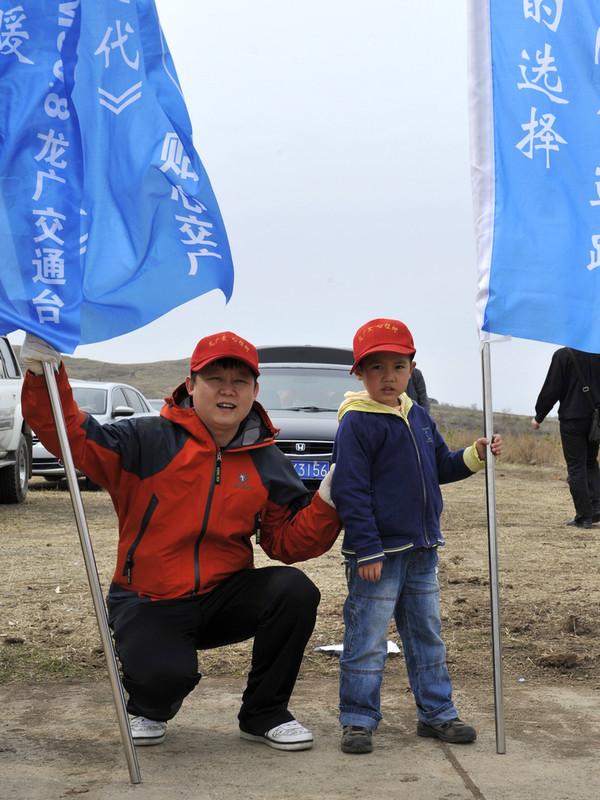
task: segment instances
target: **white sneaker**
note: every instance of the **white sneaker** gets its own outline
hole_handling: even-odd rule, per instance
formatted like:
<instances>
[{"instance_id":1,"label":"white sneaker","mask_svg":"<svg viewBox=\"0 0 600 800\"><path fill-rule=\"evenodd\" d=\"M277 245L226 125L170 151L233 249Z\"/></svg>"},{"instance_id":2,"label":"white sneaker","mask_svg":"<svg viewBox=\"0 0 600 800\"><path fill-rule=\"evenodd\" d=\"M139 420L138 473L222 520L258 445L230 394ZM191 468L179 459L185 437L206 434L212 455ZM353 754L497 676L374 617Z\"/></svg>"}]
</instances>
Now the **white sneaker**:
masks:
<instances>
[{"instance_id":1,"label":"white sneaker","mask_svg":"<svg viewBox=\"0 0 600 800\"><path fill-rule=\"evenodd\" d=\"M268 730L262 735L255 735L239 729L241 738L252 741L262 742L273 748L281 750L303 750L312 748L313 744L313 736L311 731L307 729L295 720L281 724Z\"/></svg>"},{"instance_id":2,"label":"white sneaker","mask_svg":"<svg viewBox=\"0 0 600 800\"><path fill-rule=\"evenodd\" d=\"M157 745L163 742L166 735L167 723L163 721L157 721L146 718L142 716L135 716L129 715L132 738L135 746L148 746Z\"/></svg>"}]
</instances>

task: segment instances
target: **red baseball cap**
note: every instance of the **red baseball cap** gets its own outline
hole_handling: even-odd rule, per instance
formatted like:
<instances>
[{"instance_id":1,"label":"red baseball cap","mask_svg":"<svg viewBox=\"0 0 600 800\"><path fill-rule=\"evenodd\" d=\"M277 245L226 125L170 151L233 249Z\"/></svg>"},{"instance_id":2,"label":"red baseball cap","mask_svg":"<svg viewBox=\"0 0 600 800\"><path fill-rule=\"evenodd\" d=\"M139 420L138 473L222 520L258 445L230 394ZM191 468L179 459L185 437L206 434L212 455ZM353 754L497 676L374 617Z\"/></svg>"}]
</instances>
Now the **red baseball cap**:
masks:
<instances>
[{"instance_id":1,"label":"red baseball cap","mask_svg":"<svg viewBox=\"0 0 600 800\"><path fill-rule=\"evenodd\" d=\"M228 358L237 360L248 366L255 376L259 377L258 356L256 348L249 342L231 331L225 331L202 338L197 344L192 354L190 366L191 372L197 372L214 361Z\"/></svg>"},{"instance_id":2,"label":"red baseball cap","mask_svg":"<svg viewBox=\"0 0 600 800\"><path fill-rule=\"evenodd\" d=\"M353 349L354 363L350 372L354 372L363 358L372 353L379 352L393 352L405 355L414 355L416 351L411 332L405 324L399 320L379 318L367 322L358 329L353 340Z\"/></svg>"}]
</instances>

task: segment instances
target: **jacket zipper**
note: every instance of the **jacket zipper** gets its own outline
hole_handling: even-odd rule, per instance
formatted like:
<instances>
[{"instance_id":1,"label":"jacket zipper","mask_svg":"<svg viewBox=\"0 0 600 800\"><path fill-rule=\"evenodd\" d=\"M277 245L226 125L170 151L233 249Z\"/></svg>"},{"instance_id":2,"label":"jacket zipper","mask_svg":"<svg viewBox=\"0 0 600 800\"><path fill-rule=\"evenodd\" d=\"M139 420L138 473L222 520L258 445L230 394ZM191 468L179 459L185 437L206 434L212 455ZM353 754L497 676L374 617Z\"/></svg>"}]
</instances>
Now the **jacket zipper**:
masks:
<instances>
[{"instance_id":1,"label":"jacket zipper","mask_svg":"<svg viewBox=\"0 0 600 800\"><path fill-rule=\"evenodd\" d=\"M407 420L406 423L415 449L420 473L423 493L423 535L428 547L431 543L428 537L425 524L427 504L427 492L419 449L413 432Z\"/></svg>"},{"instance_id":2,"label":"jacket zipper","mask_svg":"<svg viewBox=\"0 0 600 800\"><path fill-rule=\"evenodd\" d=\"M129 586L132 582L132 571L134 564L134 554L144 534L158 503L158 498L153 494L144 514L138 534L128 550L126 557L124 568L122 574L127 577L127 582Z\"/></svg>"},{"instance_id":3,"label":"jacket zipper","mask_svg":"<svg viewBox=\"0 0 600 800\"><path fill-rule=\"evenodd\" d=\"M208 522L215 486L221 482L221 471L222 453L219 447L216 454L215 466L208 494L201 530L196 540L194 547L194 567L195 581L193 594L198 594L200 587L200 578L199 549L201 542L206 533Z\"/></svg>"}]
</instances>

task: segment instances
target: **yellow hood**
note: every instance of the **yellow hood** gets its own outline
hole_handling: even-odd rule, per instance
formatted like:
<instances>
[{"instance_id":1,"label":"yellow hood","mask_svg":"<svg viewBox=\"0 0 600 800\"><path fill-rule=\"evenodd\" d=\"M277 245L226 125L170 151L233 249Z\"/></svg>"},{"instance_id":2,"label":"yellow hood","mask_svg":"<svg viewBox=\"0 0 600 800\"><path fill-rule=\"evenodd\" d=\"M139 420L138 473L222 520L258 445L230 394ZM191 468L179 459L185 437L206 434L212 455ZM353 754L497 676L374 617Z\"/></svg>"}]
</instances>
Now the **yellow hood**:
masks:
<instances>
[{"instance_id":1,"label":"yellow hood","mask_svg":"<svg viewBox=\"0 0 600 800\"><path fill-rule=\"evenodd\" d=\"M360 411L370 413L387 413L398 416L406 419L413 402L405 392L400 397L400 404L396 407L387 406L372 399L366 390L356 392L349 391L345 393L344 398L338 410L338 422L349 411Z\"/></svg>"}]
</instances>

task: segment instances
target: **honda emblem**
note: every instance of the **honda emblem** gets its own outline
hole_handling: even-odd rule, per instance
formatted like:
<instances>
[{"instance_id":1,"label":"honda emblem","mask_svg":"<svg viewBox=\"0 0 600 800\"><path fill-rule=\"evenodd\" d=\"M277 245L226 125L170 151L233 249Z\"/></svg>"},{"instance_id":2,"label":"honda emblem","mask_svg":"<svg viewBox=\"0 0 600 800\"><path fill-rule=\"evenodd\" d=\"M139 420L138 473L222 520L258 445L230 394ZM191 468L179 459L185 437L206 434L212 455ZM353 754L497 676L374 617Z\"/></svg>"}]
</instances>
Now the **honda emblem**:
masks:
<instances>
[{"instance_id":1,"label":"honda emblem","mask_svg":"<svg viewBox=\"0 0 600 800\"><path fill-rule=\"evenodd\" d=\"M305 452L306 450L306 444L303 442L296 442L295 447L296 452Z\"/></svg>"}]
</instances>

